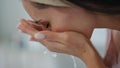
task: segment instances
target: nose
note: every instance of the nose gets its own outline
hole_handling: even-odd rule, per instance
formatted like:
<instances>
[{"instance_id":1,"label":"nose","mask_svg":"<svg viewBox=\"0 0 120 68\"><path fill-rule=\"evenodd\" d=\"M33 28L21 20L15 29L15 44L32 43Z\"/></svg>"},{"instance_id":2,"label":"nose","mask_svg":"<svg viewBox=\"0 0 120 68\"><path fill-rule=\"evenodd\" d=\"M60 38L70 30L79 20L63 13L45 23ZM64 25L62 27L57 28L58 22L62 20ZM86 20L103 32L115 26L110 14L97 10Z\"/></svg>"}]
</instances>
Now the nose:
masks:
<instances>
[{"instance_id":1,"label":"nose","mask_svg":"<svg viewBox=\"0 0 120 68\"><path fill-rule=\"evenodd\" d=\"M40 20L36 21L34 21L33 20L32 25L36 30L40 31L45 30L51 30L51 27L49 22L43 22Z\"/></svg>"}]
</instances>

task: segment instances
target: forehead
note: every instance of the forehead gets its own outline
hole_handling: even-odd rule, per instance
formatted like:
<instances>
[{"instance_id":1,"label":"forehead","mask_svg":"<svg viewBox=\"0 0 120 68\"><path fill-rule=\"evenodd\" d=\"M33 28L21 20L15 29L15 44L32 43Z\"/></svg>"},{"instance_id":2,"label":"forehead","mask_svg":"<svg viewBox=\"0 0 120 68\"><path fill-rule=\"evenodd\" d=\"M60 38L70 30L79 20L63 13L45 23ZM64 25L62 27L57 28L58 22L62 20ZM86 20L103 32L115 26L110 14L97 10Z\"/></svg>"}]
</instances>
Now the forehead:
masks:
<instances>
[{"instance_id":1,"label":"forehead","mask_svg":"<svg viewBox=\"0 0 120 68\"><path fill-rule=\"evenodd\" d=\"M40 3L49 5L58 6L62 6L67 7L71 5L67 3L66 4L66 0L31 0L29 1Z\"/></svg>"}]
</instances>

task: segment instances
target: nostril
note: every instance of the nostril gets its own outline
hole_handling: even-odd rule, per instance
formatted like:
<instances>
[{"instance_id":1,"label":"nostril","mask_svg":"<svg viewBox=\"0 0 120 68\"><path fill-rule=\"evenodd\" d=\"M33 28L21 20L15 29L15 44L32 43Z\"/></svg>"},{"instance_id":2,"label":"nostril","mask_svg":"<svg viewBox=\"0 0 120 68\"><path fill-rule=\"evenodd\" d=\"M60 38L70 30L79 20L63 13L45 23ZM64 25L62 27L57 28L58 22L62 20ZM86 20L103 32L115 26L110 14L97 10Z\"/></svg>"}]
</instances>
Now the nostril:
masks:
<instances>
[{"instance_id":1,"label":"nostril","mask_svg":"<svg viewBox=\"0 0 120 68\"><path fill-rule=\"evenodd\" d=\"M51 26L49 22L46 22L42 24L44 26L45 30L51 30Z\"/></svg>"},{"instance_id":2,"label":"nostril","mask_svg":"<svg viewBox=\"0 0 120 68\"><path fill-rule=\"evenodd\" d=\"M49 28L50 26L50 24L48 22L46 25L46 28Z\"/></svg>"},{"instance_id":3,"label":"nostril","mask_svg":"<svg viewBox=\"0 0 120 68\"><path fill-rule=\"evenodd\" d=\"M50 25L50 22L47 22L48 21L36 20L36 21L33 21L33 23L32 23L34 25L34 28L36 28L37 30L39 29L39 30L51 30L51 25ZM40 27L41 27L41 28ZM39 28L40 28L40 29Z\"/></svg>"}]
</instances>

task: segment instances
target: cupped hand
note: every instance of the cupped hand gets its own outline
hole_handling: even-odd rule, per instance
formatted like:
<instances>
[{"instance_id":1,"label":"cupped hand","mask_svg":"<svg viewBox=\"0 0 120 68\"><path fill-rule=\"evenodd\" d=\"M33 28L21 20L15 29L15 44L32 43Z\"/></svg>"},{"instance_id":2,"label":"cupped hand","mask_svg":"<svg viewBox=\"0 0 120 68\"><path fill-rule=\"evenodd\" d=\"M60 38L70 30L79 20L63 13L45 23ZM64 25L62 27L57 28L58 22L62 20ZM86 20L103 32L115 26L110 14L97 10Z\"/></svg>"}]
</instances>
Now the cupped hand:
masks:
<instances>
[{"instance_id":1,"label":"cupped hand","mask_svg":"<svg viewBox=\"0 0 120 68\"><path fill-rule=\"evenodd\" d=\"M80 58L84 61L86 60L87 56L90 56L94 51L94 49L89 39L90 38L88 38L84 35L80 33L72 31L60 32L58 32L47 30L42 29L42 26L41 28L41 32L39 29L39 31L31 25L31 22L23 19L22 21L21 19L21 23L22 24L18 25L18 27L22 32L30 35L31 36L30 40L39 42L41 43L51 51L61 53L70 54L68 55L73 55Z\"/></svg>"}]
</instances>

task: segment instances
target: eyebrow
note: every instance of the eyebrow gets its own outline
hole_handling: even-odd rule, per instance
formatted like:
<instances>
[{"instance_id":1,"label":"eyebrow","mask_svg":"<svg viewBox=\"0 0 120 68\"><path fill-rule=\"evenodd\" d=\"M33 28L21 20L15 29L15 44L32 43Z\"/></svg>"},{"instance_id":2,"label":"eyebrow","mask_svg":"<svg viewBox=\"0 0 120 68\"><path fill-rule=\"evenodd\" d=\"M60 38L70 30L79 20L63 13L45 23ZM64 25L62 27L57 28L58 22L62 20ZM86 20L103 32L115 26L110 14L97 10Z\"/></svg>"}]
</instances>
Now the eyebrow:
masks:
<instances>
[{"instance_id":1,"label":"eyebrow","mask_svg":"<svg viewBox=\"0 0 120 68\"><path fill-rule=\"evenodd\" d=\"M43 4L44 3L39 3L31 1L29 2L35 7L39 9L44 9L49 7L53 7L51 5Z\"/></svg>"}]
</instances>

